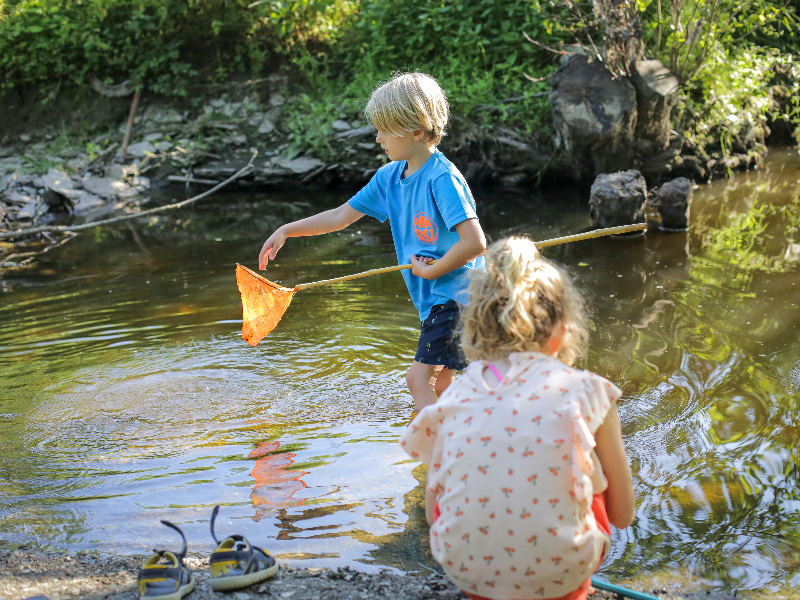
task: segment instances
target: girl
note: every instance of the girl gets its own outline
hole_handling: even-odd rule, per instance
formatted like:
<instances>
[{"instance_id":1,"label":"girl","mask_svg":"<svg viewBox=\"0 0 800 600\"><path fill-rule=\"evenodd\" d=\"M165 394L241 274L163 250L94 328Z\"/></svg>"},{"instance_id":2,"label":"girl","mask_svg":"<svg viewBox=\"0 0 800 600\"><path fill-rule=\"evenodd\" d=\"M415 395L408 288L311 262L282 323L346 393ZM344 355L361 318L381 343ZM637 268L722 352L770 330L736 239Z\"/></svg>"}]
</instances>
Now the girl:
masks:
<instances>
[{"instance_id":1,"label":"girl","mask_svg":"<svg viewBox=\"0 0 800 600\"><path fill-rule=\"evenodd\" d=\"M447 389L436 404L423 408L400 439L409 455L427 462L426 508L432 553L455 583L473 600L552 599L587 599L591 574L596 571L607 553L611 524L623 529L633 521L635 507L631 476L623 446L616 401L623 393L605 378L569 366L584 352L588 337L582 300L565 273L541 256L532 241L514 236L493 244L486 256L486 272L475 272L469 287L469 303L463 308L461 341L467 358L472 362L462 376Z\"/></svg>"}]
</instances>

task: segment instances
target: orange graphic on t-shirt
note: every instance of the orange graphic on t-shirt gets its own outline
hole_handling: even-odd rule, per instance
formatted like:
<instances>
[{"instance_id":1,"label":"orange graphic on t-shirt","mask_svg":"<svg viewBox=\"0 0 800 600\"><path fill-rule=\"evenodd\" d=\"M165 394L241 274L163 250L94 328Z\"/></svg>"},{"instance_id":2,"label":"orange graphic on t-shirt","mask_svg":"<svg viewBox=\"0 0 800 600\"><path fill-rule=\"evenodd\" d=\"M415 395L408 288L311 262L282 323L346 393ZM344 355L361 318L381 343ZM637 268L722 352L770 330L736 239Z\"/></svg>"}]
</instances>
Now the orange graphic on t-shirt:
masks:
<instances>
[{"instance_id":1,"label":"orange graphic on t-shirt","mask_svg":"<svg viewBox=\"0 0 800 600\"><path fill-rule=\"evenodd\" d=\"M438 238L438 228L431 218L425 212L421 212L414 216L413 222L414 232L419 239L424 243L429 244L435 244Z\"/></svg>"}]
</instances>

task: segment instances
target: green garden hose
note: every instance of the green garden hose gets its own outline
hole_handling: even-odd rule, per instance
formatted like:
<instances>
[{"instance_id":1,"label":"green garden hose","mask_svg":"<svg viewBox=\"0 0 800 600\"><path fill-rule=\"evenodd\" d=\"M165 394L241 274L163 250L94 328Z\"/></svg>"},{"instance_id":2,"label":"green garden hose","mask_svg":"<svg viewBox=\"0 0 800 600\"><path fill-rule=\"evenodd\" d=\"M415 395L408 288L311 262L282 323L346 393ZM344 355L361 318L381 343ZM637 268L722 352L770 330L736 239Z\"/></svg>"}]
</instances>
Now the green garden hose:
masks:
<instances>
[{"instance_id":1,"label":"green garden hose","mask_svg":"<svg viewBox=\"0 0 800 600\"><path fill-rule=\"evenodd\" d=\"M615 593L620 596L629 598L633 600L660 600L652 596L644 593L638 592L614 585L596 578L591 578L591 585L595 588Z\"/></svg>"}]
</instances>

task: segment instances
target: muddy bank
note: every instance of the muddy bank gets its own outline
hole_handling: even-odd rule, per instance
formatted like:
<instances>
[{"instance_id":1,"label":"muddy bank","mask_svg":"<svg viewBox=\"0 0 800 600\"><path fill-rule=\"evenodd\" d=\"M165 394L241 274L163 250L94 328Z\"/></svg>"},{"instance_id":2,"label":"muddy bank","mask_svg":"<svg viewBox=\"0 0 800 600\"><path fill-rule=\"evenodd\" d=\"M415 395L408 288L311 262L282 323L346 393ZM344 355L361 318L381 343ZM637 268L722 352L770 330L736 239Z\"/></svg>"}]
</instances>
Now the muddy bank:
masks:
<instances>
[{"instance_id":1,"label":"muddy bank","mask_svg":"<svg viewBox=\"0 0 800 600\"><path fill-rule=\"evenodd\" d=\"M351 600L371 598L382 598L402 600L461 600L466 598L445 576L428 568L404 575L383 571L376 573L362 573L348 569L297 569L282 565L274 579L235 592L222 594L213 591L209 585L208 556L190 555L185 562L196 575L196 589L186 598L197 600L228 598L235 600L250 600L276 598L299 600ZM102 558L84 554L71 555L20 550L0 552L0 600L24 600L41 594L51 600L81 599L86 600L139 600L135 577L145 557L129 556ZM686 595L662 588L654 590L639 590L665 600L730 600L733 596L703 593ZM619 597L609 592L598 591L589 598L596 600L611 600Z\"/></svg>"}]
</instances>

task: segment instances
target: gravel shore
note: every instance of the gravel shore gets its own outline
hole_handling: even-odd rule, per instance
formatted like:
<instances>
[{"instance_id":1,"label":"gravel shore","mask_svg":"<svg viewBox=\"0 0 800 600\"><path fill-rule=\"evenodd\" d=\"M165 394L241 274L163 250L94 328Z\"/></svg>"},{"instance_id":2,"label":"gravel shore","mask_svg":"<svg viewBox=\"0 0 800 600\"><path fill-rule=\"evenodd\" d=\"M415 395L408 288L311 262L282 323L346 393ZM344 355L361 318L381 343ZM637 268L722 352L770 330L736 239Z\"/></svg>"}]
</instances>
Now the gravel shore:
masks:
<instances>
[{"instance_id":1,"label":"gravel shore","mask_svg":"<svg viewBox=\"0 0 800 600\"><path fill-rule=\"evenodd\" d=\"M348 569L297 569L283 565L274 578L246 589L224 594L211 591L207 556L191 555L186 558L187 566L195 572L196 587L187 600L253 600L257 599L336 600L391 599L406 600L462 600L466 597L443 575L433 572L423 574L403 575L388 572L362 573ZM0 600L23 600L39 596L52 600L80 599L84 600L138 600L136 576L145 556L125 556L102 558L84 554L73 555L22 550L11 551L0 551ZM678 594L663 589L646 591L662 600L689 600L693 599L722 600L727 596L700 594ZM617 595L599 591L589 597L593 600L613 600Z\"/></svg>"}]
</instances>

